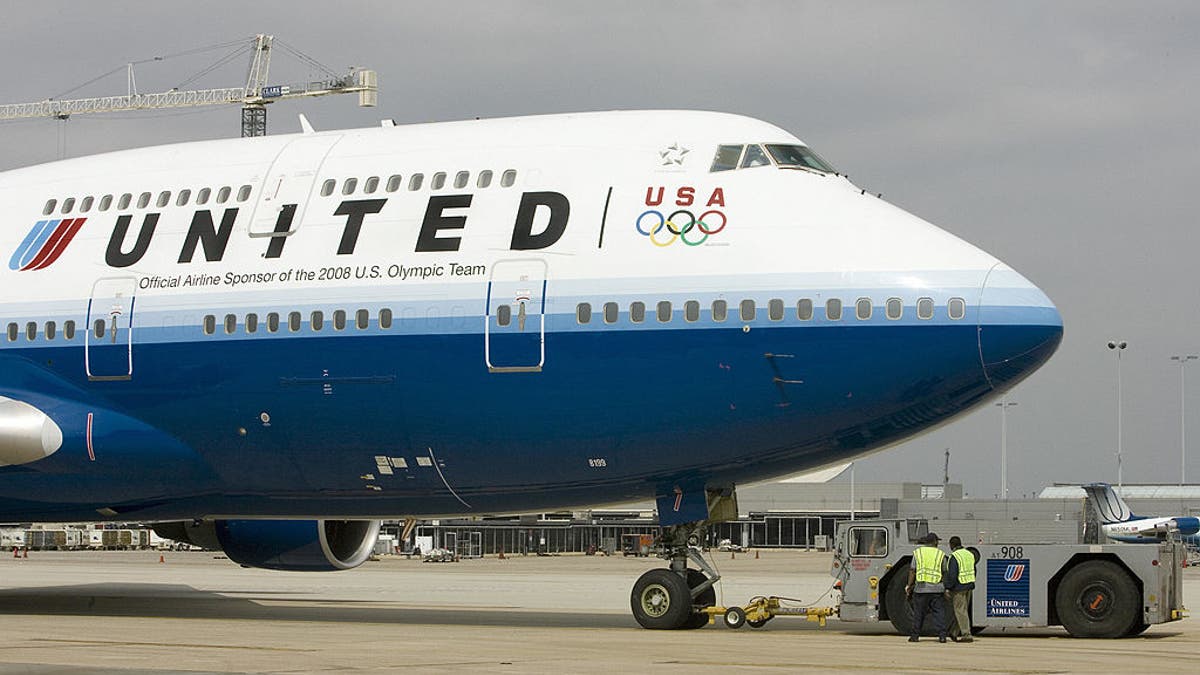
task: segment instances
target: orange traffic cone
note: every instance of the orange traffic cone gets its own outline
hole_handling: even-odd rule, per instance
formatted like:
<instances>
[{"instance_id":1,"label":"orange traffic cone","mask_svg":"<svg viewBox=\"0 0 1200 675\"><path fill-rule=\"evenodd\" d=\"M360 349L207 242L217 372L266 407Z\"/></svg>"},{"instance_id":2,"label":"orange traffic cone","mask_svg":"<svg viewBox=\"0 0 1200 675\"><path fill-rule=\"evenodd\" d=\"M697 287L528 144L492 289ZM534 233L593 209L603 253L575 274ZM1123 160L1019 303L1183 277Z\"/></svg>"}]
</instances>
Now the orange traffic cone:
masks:
<instances>
[{"instance_id":1,"label":"orange traffic cone","mask_svg":"<svg viewBox=\"0 0 1200 675\"><path fill-rule=\"evenodd\" d=\"M159 563L161 564L165 563L165 559L164 555L160 554L160 558Z\"/></svg>"},{"instance_id":2,"label":"orange traffic cone","mask_svg":"<svg viewBox=\"0 0 1200 675\"><path fill-rule=\"evenodd\" d=\"M505 556L504 550L501 548L498 555L498 559L502 559L500 560L506 559Z\"/></svg>"},{"instance_id":3,"label":"orange traffic cone","mask_svg":"<svg viewBox=\"0 0 1200 675\"><path fill-rule=\"evenodd\" d=\"M760 559L759 552L756 548L755 553L755 559Z\"/></svg>"},{"instance_id":4,"label":"orange traffic cone","mask_svg":"<svg viewBox=\"0 0 1200 675\"><path fill-rule=\"evenodd\" d=\"M13 551L13 558L15 559L19 559L20 557L20 553L19 548L14 546Z\"/></svg>"}]
</instances>

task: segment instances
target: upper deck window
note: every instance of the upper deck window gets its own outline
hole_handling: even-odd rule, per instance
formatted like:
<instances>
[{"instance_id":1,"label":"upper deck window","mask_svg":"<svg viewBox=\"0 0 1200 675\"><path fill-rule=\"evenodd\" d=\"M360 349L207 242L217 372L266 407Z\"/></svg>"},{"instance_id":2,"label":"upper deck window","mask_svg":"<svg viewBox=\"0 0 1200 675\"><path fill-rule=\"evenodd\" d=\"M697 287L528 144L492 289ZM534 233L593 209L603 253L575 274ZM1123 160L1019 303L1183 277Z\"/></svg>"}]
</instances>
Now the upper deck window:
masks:
<instances>
[{"instance_id":1,"label":"upper deck window","mask_svg":"<svg viewBox=\"0 0 1200 675\"><path fill-rule=\"evenodd\" d=\"M769 166L771 162L760 145L754 144L746 146L746 151L741 163L741 168L749 168L763 166Z\"/></svg>"},{"instance_id":2,"label":"upper deck window","mask_svg":"<svg viewBox=\"0 0 1200 675\"><path fill-rule=\"evenodd\" d=\"M802 145L769 144L765 145L779 167L808 169L826 173L837 173L834 168L809 148Z\"/></svg>"},{"instance_id":3,"label":"upper deck window","mask_svg":"<svg viewBox=\"0 0 1200 675\"><path fill-rule=\"evenodd\" d=\"M718 148L712 164L710 168L710 172L726 171L736 169L744 146L740 145L720 145Z\"/></svg>"}]
</instances>

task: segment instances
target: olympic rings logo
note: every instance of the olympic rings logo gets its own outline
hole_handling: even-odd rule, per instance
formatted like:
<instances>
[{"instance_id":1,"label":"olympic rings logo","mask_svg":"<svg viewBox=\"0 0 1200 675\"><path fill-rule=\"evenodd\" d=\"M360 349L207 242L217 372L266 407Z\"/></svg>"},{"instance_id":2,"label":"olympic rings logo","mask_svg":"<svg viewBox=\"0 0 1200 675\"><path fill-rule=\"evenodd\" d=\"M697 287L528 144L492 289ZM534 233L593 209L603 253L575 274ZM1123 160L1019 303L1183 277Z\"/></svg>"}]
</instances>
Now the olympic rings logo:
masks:
<instances>
[{"instance_id":1,"label":"olympic rings logo","mask_svg":"<svg viewBox=\"0 0 1200 675\"><path fill-rule=\"evenodd\" d=\"M719 210L706 211L697 218L692 212L685 209L677 210L664 217L662 212L652 209L644 212L636 219L635 226L639 234L647 237L656 247L664 247L672 245L678 240L689 246L698 246L706 242L709 236L722 232L728 222L726 216ZM714 222L719 218L720 224Z\"/></svg>"}]
</instances>

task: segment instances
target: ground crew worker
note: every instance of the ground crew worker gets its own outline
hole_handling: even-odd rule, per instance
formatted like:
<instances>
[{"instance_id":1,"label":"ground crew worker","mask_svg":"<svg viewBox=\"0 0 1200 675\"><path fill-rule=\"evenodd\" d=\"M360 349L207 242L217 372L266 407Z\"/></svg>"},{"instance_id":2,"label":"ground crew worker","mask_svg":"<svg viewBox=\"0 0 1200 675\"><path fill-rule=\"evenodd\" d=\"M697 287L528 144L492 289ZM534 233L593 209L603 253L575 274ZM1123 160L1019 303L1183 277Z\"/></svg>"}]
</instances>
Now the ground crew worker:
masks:
<instances>
[{"instance_id":1,"label":"ground crew worker","mask_svg":"<svg viewBox=\"0 0 1200 675\"><path fill-rule=\"evenodd\" d=\"M953 609L956 625L951 637L956 642L973 642L969 612L972 594L975 584L975 558L971 551L963 548L961 540L958 536L952 536L949 541L951 552L948 558L945 586Z\"/></svg>"},{"instance_id":2,"label":"ground crew worker","mask_svg":"<svg viewBox=\"0 0 1200 675\"><path fill-rule=\"evenodd\" d=\"M943 578L946 566L946 554L938 548L939 538L935 533L929 532L922 541L922 545L914 551L905 592L911 602L913 610L912 625L909 642L918 642L926 614L931 612L939 643L946 643L947 631L944 603L945 588Z\"/></svg>"}]
</instances>

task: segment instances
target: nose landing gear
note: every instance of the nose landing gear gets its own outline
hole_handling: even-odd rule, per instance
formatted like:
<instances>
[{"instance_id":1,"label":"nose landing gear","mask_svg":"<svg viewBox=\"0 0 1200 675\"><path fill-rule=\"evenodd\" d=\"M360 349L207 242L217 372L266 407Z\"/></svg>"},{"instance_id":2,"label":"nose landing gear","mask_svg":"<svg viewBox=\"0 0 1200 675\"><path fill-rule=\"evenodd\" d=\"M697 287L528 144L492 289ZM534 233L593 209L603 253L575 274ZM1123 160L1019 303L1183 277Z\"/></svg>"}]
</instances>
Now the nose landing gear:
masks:
<instances>
[{"instance_id":1,"label":"nose landing gear","mask_svg":"<svg viewBox=\"0 0 1200 675\"><path fill-rule=\"evenodd\" d=\"M697 629L710 623L710 616L701 610L716 604L715 584L721 577L701 555L700 544L703 540L706 523L702 521L664 527L661 535L659 556L669 561L669 569L654 569L643 574L634 585L631 594L631 609L636 620L643 628L664 630L677 629ZM690 559L699 570L687 567Z\"/></svg>"}]
</instances>

